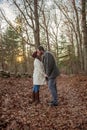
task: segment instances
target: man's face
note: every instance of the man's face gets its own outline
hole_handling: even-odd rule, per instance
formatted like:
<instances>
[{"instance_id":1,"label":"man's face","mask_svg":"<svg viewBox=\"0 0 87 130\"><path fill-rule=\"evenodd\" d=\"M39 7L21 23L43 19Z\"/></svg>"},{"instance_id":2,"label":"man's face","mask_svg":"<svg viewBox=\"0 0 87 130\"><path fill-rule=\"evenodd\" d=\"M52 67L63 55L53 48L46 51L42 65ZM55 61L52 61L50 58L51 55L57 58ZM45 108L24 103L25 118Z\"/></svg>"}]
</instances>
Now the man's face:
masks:
<instances>
[{"instance_id":1,"label":"man's face","mask_svg":"<svg viewBox=\"0 0 87 130\"><path fill-rule=\"evenodd\" d=\"M38 56L42 56L43 55L43 51L40 51L38 48L37 50L37 54Z\"/></svg>"}]
</instances>

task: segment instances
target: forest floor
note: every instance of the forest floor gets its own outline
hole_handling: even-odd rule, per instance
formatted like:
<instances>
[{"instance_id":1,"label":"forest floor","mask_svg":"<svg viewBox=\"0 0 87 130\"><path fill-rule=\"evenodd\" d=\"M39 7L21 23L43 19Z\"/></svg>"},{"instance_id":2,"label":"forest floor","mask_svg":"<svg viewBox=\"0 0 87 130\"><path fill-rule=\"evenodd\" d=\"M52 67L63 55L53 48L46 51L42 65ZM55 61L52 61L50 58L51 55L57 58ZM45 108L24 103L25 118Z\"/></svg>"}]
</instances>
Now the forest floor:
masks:
<instances>
[{"instance_id":1,"label":"forest floor","mask_svg":"<svg viewBox=\"0 0 87 130\"><path fill-rule=\"evenodd\" d=\"M58 78L57 83L58 95L59 101L59 105L55 107L51 107L47 105L47 101L50 100L51 96L49 91L48 86L42 86L40 89L40 97L41 103L37 105L33 104L29 104L32 98L32 79L28 78L0 78L0 130L87 130L87 76L81 76L75 75L69 76L63 75Z\"/></svg>"}]
</instances>

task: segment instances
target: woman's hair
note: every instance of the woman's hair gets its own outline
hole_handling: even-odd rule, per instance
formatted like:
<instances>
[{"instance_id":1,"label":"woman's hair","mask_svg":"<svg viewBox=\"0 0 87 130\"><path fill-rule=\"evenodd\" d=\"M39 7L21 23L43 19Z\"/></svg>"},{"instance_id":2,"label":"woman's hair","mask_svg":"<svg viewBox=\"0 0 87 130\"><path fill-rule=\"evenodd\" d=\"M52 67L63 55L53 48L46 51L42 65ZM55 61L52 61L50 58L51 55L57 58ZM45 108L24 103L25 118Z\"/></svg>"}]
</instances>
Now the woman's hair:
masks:
<instances>
[{"instance_id":1,"label":"woman's hair","mask_svg":"<svg viewBox=\"0 0 87 130\"><path fill-rule=\"evenodd\" d=\"M39 59L41 62L41 56L40 58L37 54L37 51L35 51L34 53L33 51L32 57L35 58Z\"/></svg>"},{"instance_id":2,"label":"woman's hair","mask_svg":"<svg viewBox=\"0 0 87 130\"><path fill-rule=\"evenodd\" d=\"M37 51L33 52L32 56L33 58L37 58Z\"/></svg>"}]
</instances>

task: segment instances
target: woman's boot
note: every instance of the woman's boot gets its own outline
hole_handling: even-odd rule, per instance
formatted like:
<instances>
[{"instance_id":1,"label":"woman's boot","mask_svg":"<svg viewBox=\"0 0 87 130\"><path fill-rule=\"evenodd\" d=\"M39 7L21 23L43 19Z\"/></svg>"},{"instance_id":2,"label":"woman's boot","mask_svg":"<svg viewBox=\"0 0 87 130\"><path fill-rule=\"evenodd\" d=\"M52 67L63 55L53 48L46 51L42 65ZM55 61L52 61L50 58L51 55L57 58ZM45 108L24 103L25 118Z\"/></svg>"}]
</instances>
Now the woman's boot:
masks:
<instances>
[{"instance_id":1,"label":"woman's boot","mask_svg":"<svg viewBox=\"0 0 87 130\"><path fill-rule=\"evenodd\" d=\"M33 90L32 97L32 103L35 102L35 92Z\"/></svg>"},{"instance_id":2,"label":"woman's boot","mask_svg":"<svg viewBox=\"0 0 87 130\"><path fill-rule=\"evenodd\" d=\"M35 93L35 104L41 103L40 102L39 95L39 91Z\"/></svg>"},{"instance_id":3,"label":"woman's boot","mask_svg":"<svg viewBox=\"0 0 87 130\"><path fill-rule=\"evenodd\" d=\"M28 102L31 104L35 102L35 92L33 90L32 95L32 100Z\"/></svg>"}]
</instances>

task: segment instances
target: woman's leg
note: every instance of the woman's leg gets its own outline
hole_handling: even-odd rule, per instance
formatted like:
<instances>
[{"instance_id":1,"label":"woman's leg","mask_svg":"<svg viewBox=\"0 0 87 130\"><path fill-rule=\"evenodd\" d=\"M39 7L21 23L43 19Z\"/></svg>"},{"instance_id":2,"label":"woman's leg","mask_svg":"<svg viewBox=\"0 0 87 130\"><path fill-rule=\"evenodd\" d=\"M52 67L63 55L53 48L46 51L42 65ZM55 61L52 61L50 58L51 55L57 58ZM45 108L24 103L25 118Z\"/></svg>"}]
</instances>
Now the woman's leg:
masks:
<instances>
[{"instance_id":1,"label":"woman's leg","mask_svg":"<svg viewBox=\"0 0 87 130\"><path fill-rule=\"evenodd\" d=\"M40 86L41 85L34 85L33 90L36 94L39 90Z\"/></svg>"},{"instance_id":2,"label":"woman's leg","mask_svg":"<svg viewBox=\"0 0 87 130\"><path fill-rule=\"evenodd\" d=\"M40 99L39 98L39 91L40 85L34 85L33 90L33 91L35 94L35 99L36 103L39 103Z\"/></svg>"},{"instance_id":3,"label":"woman's leg","mask_svg":"<svg viewBox=\"0 0 87 130\"><path fill-rule=\"evenodd\" d=\"M32 95L32 103L35 102L35 86L34 84L33 88L32 92L33 90Z\"/></svg>"}]
</instances>

